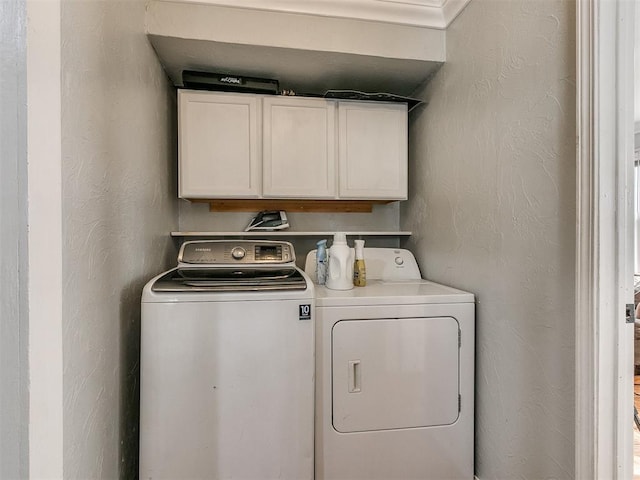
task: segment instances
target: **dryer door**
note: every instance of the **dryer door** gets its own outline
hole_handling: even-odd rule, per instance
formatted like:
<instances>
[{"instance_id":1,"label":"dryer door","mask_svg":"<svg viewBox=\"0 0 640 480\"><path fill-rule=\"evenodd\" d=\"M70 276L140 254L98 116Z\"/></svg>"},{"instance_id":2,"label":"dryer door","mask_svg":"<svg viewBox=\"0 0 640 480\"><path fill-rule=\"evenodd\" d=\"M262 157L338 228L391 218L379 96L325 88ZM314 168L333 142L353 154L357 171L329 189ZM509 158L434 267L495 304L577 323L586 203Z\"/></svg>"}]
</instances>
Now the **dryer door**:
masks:
<instances>
[{"instance_id":1,"label":"dryer door","mask_svg":"<svg viewBox=\"0 0 640 480\"><path fill-rule=\"evenodd\" d=\"M459 326L457 320L451 317L432 317L426 318L382 319L370 320L342 320L334 325L332 333L332 419L334 428L341 433L447 425L454 423L459 416Z\"/></svg>"}]
</instances>

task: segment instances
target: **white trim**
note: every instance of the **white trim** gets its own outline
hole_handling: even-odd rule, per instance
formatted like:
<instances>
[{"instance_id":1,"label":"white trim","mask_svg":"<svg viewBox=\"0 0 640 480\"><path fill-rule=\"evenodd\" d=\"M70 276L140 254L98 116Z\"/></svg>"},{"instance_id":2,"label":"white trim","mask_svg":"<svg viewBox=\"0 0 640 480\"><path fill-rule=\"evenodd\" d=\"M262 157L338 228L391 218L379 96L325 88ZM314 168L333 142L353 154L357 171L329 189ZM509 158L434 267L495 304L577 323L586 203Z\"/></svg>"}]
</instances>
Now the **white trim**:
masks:
<instances>
[{"instance_id":1,"label":"white trim","mask_svg":"<svg viewBox=\"0 0 640 480\"><path fill-rule=\"evenodd\" d=\"M624 306L631 301L632 259L630 252L633 230L631 205L633 189L628 189L631 181L633 118L627 106L632 105L633 49L633 3L622 0L584 0L577 3L577 124L578 140L577 173L576 303L576 379L575 478L600 478L621 479L632 478L632 353L633 324L624 323Z\"/></svg>"},{"instance_id":2,"label":"white trim","mask_svg":"<svg viewBox=\"0 0 640 480\"><path fill-rule=\"evenodd\" d=\"M28 190L29 322L29 478L63 478L63 472L62 286L61 130L60 0L27 0L27 123Z\"/></svg>"},{"instance_id":3,"label":"white trim","mask_svg":"<svg viewBox=\"0 0 640 480\"><path fill-rule=\"evenodd\" d=\"M597 372L594 367L596 351L593 337L595 328L595 291L597 287L594 257L595 215L592 194L594 188L594 137L592 120L594 107L592 82L594 67L594 36L592 32L594 22L595 8L593 1L577 2L576 26L577 36L577 133L578 137L577 154L576 252L576 373L575 461L576 467L574 478L594 479L597 466L595 457L596 445L596 427L597 397L594 392L597 381Z\"/></svg>"},{"instance_id":4,"label":"white trim","mask_svg":"<svg viewBox=\"0 0 640 480\"><path fill-rule=\"evenodd\" d=\"M173 0L174 3L190 3L205 4L228 7L322 16L355 19L439 29L446 29L449 25L471 0L341 0L270 0L267 6L263 0Z\"/></svg>"},{"instance_id":5,"label":"white trim","mask_svg":"<svg viewBox=\"0 0 640 480\"><path fill-rule=\"evenodd\" d=\"M464 9L470 0L449 0L444 2L442 9L445 27L446 29L453 21Z\"/></svg>"},{"instance_id":6,"label":"white trim","mask_svg":"<svg viewBox=\"0 0 640 480\"><path fill-rule=\"evenodd\" d=\"M617 290L618 310L624 319L626 303L633 304L634 300L633 290L635 229L634 130L634 66L635 28L635 1L621 1L619 5L615 26L617 41L616 87L618 92L615 110L617 126L616 151L616 180L617 194L615 228L617 235L616 241L617 263ZM617 474L619 479L633 478L634 455L633 450L633 424L630 418L633 407L634 392L633 388L634 368L634 325L618 321L617 338L613 347L614 357L617 353L617 388L616 394L617 406L614 410L616 414L617 434L616 442Z\"/></svg>"}]
</instances>

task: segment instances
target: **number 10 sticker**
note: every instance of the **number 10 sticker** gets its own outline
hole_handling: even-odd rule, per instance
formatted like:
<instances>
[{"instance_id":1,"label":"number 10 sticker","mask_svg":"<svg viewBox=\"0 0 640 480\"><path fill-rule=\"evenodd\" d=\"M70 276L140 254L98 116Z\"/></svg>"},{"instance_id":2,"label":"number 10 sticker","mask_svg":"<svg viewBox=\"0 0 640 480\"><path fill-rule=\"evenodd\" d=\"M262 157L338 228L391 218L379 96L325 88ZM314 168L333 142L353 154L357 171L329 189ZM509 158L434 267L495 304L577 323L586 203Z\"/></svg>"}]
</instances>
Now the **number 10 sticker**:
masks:
<instances>
[{"instance_id":1,"label":"number 10 sticker","mask_svg":"<svg viewBox=\"0 0 640 480\"><path fill-rule=\"evenodd\" d=\"M299 306L299 320L310 320L311 318L311 305L309 304L302 304L300 305Z\"/></svg>"}]
</instances>

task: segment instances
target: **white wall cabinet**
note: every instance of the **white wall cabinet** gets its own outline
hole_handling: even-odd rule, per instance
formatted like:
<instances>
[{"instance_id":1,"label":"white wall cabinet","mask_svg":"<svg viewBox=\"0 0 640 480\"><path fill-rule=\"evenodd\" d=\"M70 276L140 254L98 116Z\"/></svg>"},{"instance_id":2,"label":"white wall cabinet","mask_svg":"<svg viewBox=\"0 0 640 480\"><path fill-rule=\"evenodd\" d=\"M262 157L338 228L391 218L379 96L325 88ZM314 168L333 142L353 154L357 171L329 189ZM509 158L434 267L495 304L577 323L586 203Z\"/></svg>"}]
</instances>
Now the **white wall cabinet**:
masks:
<instances>
[{"instance_id":1,"label":"white wall cabinet","mask_svg":"<svg viewBox=\"0 0 640 480\"><path fill-rule=\"evenodd\" d=\"M218 92L179 90L179 197L190 199L242 199L273 198L339 200L403 200L407 198L407 105L398 103L368 102L313 98L243 94Z\"/></svg>"},{"instance_id":2,"label":"white wall cabinet","mask_svg":"<svg viewBox=\"0 0 640 480\"><path fill-rule=\"evenodd\" d=\"M332 199L336 197L335 178L336 151L335 134L335 102L319 98L296 98L281 96L263 97L263 197Z\"/></svg>"},{"instance_id":3,"label":"white wall cabinet","mask_svg":"<svg viewBox=\"0 0 640 480\"><path fill-rule=\"evenodd\" d=\"M339 197L347 199L367 198L386 199L407 199L408 144L407 104L344 101L339 103L338 110L339 114Z\"/></svg>"},{"instance_id":4,"label":"white wall cabinet","mask_svg":"<svg viewBox=\"0 0 640 480\"><path fill-rule=\"evenodd\" d=\"M258 198L261 192L261 183L259 129L259 100L256 96L227 94L200 91L196 92L178 90L179 152L179 197L193 199L224 198Z\"/></svg>"}]
</instances>

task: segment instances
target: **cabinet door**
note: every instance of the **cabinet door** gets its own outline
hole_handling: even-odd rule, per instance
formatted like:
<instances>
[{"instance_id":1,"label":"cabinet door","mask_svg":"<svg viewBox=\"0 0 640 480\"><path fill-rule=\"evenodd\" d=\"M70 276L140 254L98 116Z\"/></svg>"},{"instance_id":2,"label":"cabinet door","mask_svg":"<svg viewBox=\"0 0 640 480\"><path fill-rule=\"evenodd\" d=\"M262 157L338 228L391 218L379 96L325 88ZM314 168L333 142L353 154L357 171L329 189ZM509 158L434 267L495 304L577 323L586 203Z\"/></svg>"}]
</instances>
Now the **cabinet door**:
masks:
<instances>
[{"instance_id":1,"label":"cabinet door","mask_svg":"<svg viewBox=\"0 0 640 480\"><path fill-rule=\"evenodd\" d=\"M382 199L407 200L408 137L406 104L365 102L343 102L338 105L339 139L339 198Z\"/></svg>"},{"instance_id":2,"label":"cabinet door","mask_svg":"<svg viewBox=\"0 0 640 480\"><path fill-rule=\"evenodd\" d=\"M180 90L178 94L179 106L179 198L254 198L260 195L260 180L258 121L258 97L254 96L198 91L190 91Z\"/></svg>"},{"instance_id":3,"label":"cabinet door","mask_svg":"<svg viewBox=\"0 0 640 480\"><path fill-rule=\"evenodd\" d=\"M283 97L263 97L263 193L265 197L316 198L335 198L335 103L324 99L318 99Z\"/></svg>"},{"instance_id":4,"label":"cabinet door","mask_svg":"<svg viewBox=\"0 0 640 480\"><path fill-rule=\"evenodd\" d=\"M452 317L414 318L363 320L345 320L337 322L332 330L332 424L337 431L343 433L448 425L453 424L459 417L459 323Z\"/></svg>"}]
</instances>

